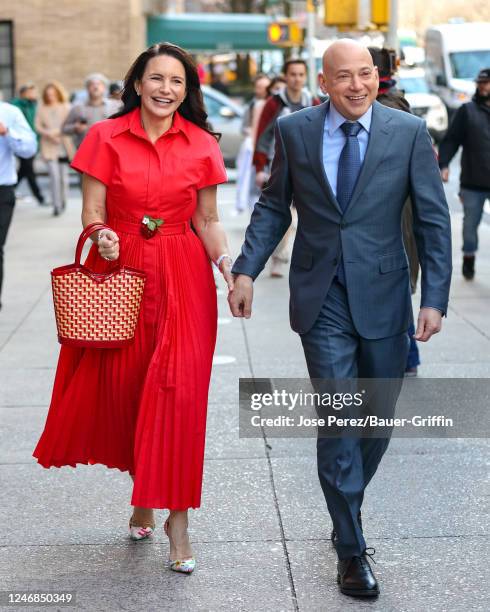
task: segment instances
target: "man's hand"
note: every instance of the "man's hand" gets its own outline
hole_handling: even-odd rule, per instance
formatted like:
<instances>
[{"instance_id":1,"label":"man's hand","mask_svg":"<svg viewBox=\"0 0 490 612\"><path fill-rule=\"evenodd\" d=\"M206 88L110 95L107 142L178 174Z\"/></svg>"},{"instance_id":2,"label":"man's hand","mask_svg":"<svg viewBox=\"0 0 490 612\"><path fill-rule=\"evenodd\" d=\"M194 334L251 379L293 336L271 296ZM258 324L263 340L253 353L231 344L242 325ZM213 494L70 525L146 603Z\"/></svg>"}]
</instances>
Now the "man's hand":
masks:
<instances>
[{"instance_id":1,"label":"man's hand","mask_svg":"<svg viewBox=\"0 0 490 612\"><path fill-rule=\"evenodd\" d=\"M441 176L441 178L443 182L448 182L449 178L449 168L443 168L440 170Z\"/></svg>"},{"instance_id":2,"label":"man's hand","mask_svg":"<svg viewBox=\"0 0 490 612\"><path fill-rule=\"evenodd\" d=\"M82 123L84 122L77 121L74 126L74 130L77 134L81 134L87 131L88 130L88 126L87 123Z\"/></svg>"},{"instance_id":3,"label":"man's hand","mask_svg":"<svg viewBox=\"0 0 490 612\"><path fill-rule=\"evenodd\" d=\"M427 342L432 336L440 331L442 326L442 315L440 311L434 308L424 307L420 309L418 318L417 329L414 337L416 341Z\"/></svg>"},{"instance_id":4,"label":"man's hand","mask_svg":"<svg viewBox=\"0 0 490 612\"><path fill-rule=\"evenodd\" d=\"M3 136L7 134L8 130L8 129L1 121L0 124L0 136Z\"/></svg>"},{"instance_id":5,"label":"man's hand","mask_svg":"<svg viewBox=\"0 0 490 612\"><path fill-rule=\"evenodd\" d=\"M253 280L249 275L239 274L235 276L234 286L233 290L229 292L228 301L232 315L235 317L240 317L248 319L251 317L251 310L253 295Z\"/></svg>"}]
</instances>

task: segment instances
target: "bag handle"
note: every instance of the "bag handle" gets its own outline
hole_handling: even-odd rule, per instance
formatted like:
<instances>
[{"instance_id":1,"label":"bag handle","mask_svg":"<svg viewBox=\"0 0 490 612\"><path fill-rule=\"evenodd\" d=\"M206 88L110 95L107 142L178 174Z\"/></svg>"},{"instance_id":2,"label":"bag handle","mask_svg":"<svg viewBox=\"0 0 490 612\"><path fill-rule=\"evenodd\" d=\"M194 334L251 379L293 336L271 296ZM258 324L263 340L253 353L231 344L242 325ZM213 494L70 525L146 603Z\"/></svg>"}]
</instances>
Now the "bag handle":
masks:
<instances>
[{"instance_id":1,"label":"bag handle","mask_svg":"<svg viewBox=\"0 0 490 612\"><path fill-rule=\"evenodd\" d=\"M99 231L103 229L112 229L105 224L101 222L96 222L86 226L80 235L77 243L75 255L75 264L80 267L80 261L83 248L86 241L95 231Z\"/></svg>"}]
</instances>

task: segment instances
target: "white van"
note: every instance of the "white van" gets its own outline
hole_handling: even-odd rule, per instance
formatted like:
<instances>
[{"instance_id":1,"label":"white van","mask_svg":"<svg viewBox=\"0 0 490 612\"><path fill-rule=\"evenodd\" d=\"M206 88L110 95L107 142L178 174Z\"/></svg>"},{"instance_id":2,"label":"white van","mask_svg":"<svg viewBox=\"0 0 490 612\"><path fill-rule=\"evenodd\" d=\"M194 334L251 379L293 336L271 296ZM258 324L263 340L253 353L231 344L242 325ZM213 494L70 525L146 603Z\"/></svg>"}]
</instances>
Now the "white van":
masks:
<instances>
[{"instance_id":1,"label":"white van","mask_svg":"<svg viewBox=\"0 0 490 612\"><path fill-rule=\"evenodd\" d=\"M400 69L395 77L397 81L397 88L404 92L404 96L410 105L412 112L426 121L428 131L437 143L441 141L447 130L448 126L448 116L446 108L439 96L431 92L427 83L423 69L415 68L409 69Z\"/></svg>"},{"instance_id":2,"label":"white van","mask_svg":"<svg viewBox=\"0 0 490 612\"><path fill-rule=\"evenodd\" d=\"M470 100L476 89L475 80L479 71L484 68L490 68L490 23L456 23L433 26L427 30L425 39L426 53L426 77L431 87L441 98L448 109L450 115L463 103Z\"/></svg>"}]
</instances>

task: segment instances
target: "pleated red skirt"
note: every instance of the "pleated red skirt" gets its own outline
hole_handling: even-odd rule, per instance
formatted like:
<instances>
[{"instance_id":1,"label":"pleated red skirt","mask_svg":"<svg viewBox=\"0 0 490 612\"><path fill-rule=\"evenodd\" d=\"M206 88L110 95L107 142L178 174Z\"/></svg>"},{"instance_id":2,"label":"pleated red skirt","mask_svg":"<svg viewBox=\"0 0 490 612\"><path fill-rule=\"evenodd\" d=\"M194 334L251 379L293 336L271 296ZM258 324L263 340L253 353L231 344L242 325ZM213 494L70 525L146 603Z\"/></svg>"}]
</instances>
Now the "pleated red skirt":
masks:
<instances>
[{"instance_id":1,"label":"pleated red skirt","mask_svg":"<svg viewBox=\"0 0 490 612\"><path fill-rule=\"evenodd\" d=\"M134 343L121 349L80 349L61 346L51 402L44 430L33 454L45 468L99 463L135 475L131 503L136 506L180 510L199 507L201 498L208 393L217 326L217 300L211 265L202 243L192 230L145 239L136 232L130 233L119 228L117 219L109 219L109 223L120 236L121 263L144 270L147 280ZM108 265L93 246L85 264L92 269L103 272Z\"/></svg>"}]
</instances>

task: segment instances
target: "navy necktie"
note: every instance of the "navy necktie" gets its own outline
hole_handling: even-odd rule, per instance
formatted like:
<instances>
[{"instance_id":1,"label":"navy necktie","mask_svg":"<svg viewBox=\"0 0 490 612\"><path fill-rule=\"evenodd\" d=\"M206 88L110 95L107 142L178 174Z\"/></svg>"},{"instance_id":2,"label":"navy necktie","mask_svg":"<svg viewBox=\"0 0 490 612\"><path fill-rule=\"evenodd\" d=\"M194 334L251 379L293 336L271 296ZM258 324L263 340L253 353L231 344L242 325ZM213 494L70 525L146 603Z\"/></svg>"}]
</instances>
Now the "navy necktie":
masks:
<instances>
[{"instance_id":1,"label":"navy necktie","mask_svg":"<svg viewBox=\"0 0 490 612\"><path fill-rule=\"evenodd\" d=\"M343 212L346 210L351 199L361 166L360 150L359 143L357 136L362 127L360 123L356 122L345 122L340 126L346 137L346 141L339 159L337 177L337 200ZM339 281L342 285L346 286L344 263L342 253L336 275Z\"/></svg>"},{"instance_id":2,"label":"navy necktie","mask_svg":"<svg viewBox=\"0 0 490 612\"><path fill-rule=\"evenodd\" d=\"M362 128L361 124L357 122L353 123L349 122L345 122L340 126L346 137L346 141L341 153L338 164L337 183L337 200L344 213L350 201L361 167L360 148L357 136Z\"/></svg>"}]
</instances>

